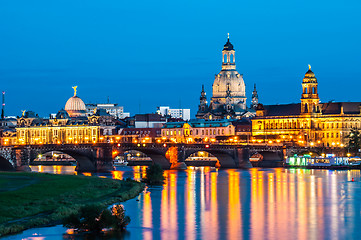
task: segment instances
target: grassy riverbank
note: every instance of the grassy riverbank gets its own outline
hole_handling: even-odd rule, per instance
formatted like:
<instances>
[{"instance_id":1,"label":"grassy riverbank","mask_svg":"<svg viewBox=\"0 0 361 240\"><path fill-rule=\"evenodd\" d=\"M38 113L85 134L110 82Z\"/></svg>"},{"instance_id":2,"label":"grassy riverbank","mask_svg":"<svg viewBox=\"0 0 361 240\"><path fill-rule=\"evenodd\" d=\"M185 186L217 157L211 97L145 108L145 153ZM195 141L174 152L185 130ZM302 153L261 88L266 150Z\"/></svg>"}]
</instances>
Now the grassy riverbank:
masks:
<instances>
[{"instance_id":1,"label":"grassy riverbank","mask_svg":"<svg viewBox=\"0 0 361 240\"><path fill-rule=\"evenodd\" d=\"M80 176L66 175L58 175L38 173L0 172L0 236L7 234L19 232L25 229L40 226L59 221L64 218L77 211L81 206L92 203L97 203L107 205L117 202L127 200L135 197L143 190L144 185L138 182L132 181L122 181L105 178Z\"/></svg>"}]
</instances>

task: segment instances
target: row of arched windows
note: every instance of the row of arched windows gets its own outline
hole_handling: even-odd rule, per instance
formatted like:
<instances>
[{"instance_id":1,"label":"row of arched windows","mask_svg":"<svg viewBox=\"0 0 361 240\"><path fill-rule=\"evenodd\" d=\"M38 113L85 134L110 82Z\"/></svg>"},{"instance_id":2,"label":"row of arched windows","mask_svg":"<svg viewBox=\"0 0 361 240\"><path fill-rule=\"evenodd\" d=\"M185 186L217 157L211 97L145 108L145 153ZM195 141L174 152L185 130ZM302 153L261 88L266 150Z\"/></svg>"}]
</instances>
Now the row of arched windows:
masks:
<instances>
[{"instance_id":1,"label":"row of arched windows","mask_svg":"<svg viewBox=\"0 0 361 240\"><path fill-rule=\"evenodd\" d=\"M306 87L304 88L304 92L302 93L307 94L317 94L317 88L315 87L308 87L310 88Z\"/></svg>"}]
</instances>

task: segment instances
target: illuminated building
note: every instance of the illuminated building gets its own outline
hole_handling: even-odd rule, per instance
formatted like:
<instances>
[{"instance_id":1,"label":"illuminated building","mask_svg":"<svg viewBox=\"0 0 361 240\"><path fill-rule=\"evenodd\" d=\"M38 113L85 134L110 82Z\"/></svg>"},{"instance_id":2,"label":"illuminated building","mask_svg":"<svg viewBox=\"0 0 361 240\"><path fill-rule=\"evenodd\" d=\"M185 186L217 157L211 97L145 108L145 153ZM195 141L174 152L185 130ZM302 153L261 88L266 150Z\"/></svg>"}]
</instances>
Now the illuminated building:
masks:
<instances>
[{"instance_id":1,"label":"illuminated building","mask_svg":"<svg viewBox=\"0 0 361 240\"><path fill-rule=\"evenodd\" d=\"M318 83L314 73L311 70L311 66L306 73L302 83L301 103L276 105L266 105L258 104L256 111L256 117L252 119L252 129L253 141L264 142L274 141L281 142L287 142L304 146L318 146L341 147L347 144L347 136L352 128L361 128L361 110L360 106L361 102L336 102L320 103L318 93Z\"/></svg>"},{"instance_id":2,"label":"illuminated building","mask_svg":"<svg viewBox=\"0 0 361 240\"><path fill-rule=\"evenodd\" d=\"M243 75L238 73L236 69L235 58L235 50L228 37L228 39L222 51L222 70L216 76L212 87L213 89L213 94L209 106L207 103L206 94L202 85L202 88L199 107L196 117L200 119L239 119L243 117L249 117L255 115L247 111L246 103L245 84L243 79Z\"/></svg>"},{"instance_id":3,"label":"illuminated building","mask_svg":"<svg viewBox=\"0 0 361 240\"><path fill-rule=\"evenodd\" d=\"M88 116L92 115L97 109L105 109L107 113L114 117L121 119L126 118L124 117L129 117L129 113L126 113L122 110L124 109L123 106L117 106L119 105L115 103L111 103L107 102L109 103L100 103L90 104L92 103L85 104Z\"/></svg>"},{"instance_id":4,"label":"illuminated building","mask_svg":"<svg viewBox=\"0 0 361 240\"><path fill-rule=\"evenodd\" d=\"M76 95L76 87L74 87L74 96L69 99L66 103L65 110L61 110L56 114L55 118L45 119L40 117L32 111L24 111L21 117L17 119L16 136L16 143L21 145L34 144L70 144L93 143L101 142L106 140L113 141L113 140L105 136L110 135L114 135L116 132L116 123L113 117L106 113L106 111L102 109L98 109L93 115L86 117L86 110L84 102Z\"/></svg>"},{"instance_id":5,"label":"illuminated building","mask_svg":"<svg viewBox=\"0 0 361 240\"><path fill-rule=\"evenodd\" d=\"M218 136L235 136L235 127L230 120L224 119L222 120L211 121L199 120L192 120L188 122L169 122L164 125L161 132L163 141L167 141L166 140L178 143L186 143L209 142L215 142Z\"/></svg>"},{"instance_id":6,"label":"illuminated building","mask_svg":"<svg viewBox=\"0 0 361 240\"><path fill-rule=\"evenodd\" d=\"M172 109L168 106L162 106L158 107L157 113L163 116L169 116L173 118L179 119L183 119L185 121L189 121L190 119L190 109Z\"/></svg>"},{"instance_id":7,"label":"illuminated building","mask_svg":"<svg viewBox=\"0 0 361 240\"><path fill-rule=\"evenodd\" d=\"M139 128L160 128L166 123L167 119L161 115L160 114L156 114L152 113L150 114L137 114L133 117L126 118L125 121L126 121L128 126L130 127Z\"/></svg>"},{"instance_id":8,"label":"illuminated building","mask_svg":"<svg viewBox=\"0 0 361 240\"><path fill-rule=\"evenodd\" d=\"M122 128L120 135L122 138L122 142L133 143L149 143L156 142L156 139L159 139L161 136L161 128L124 128L123 130Z\"/></svg>"}]
</instances>

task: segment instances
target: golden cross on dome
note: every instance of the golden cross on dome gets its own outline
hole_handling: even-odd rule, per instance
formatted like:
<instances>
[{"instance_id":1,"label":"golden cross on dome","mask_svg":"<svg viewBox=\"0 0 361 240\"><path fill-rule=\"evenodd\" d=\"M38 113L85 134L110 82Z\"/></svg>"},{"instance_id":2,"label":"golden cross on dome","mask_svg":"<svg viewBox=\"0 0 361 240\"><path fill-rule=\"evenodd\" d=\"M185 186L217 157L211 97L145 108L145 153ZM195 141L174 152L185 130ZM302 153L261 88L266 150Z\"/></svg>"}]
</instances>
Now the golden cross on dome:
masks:
<instances>
[{"instance_id":1,"label":"golden cross on dome","mask_svg":"<svg viewBox=\"0 0 361 240\"><path fill-rule=\"evenodd\" d=\"M76 96L77 90L77 86L73 86L72 88L74 89L74 96Z\"/></svg>"},{"instance_id":2,"label":"golden cross on dome","mask_svg":"<svg viewBox=\"0 0 361 240\"><path fill-rule=\"evenodd\" d=\"M309 70L311 70L311 66L312 65L308 64Z\"/></svg>"},{"instance_id":3,"label":"golden cross on dome","mask_svg":"<svg viewBox=\"0 0 361 240\"><path fill-rule=\"evenodd\" d=\"M228 34L228 40L229 38L229 32Z\"/></svg>"}]
</instances>

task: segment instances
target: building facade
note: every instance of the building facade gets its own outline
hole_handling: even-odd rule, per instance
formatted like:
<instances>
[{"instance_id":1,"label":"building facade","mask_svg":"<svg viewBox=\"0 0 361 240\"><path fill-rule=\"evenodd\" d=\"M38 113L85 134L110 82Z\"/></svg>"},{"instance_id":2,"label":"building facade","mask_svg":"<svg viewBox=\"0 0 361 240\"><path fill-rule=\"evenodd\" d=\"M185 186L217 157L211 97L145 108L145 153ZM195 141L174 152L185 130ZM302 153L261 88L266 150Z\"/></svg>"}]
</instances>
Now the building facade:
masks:
<instances>
[{"instance_id":1,"label":"building facade","mask_svg":"<svg viewBox=\"0 0 361 240\"><path fill-rule=\"evenodd\" d=\"M66 103L65 108L59 111L54 118L45 119L40 117L32 111L23 112L22 116L17 119L16 136L16 144L22 145L35 144L81 144L102 142L105 138L104 136L112 135L116 134L116 123L113 117L100 108L90 116L86 116L86 110L84 102L76 95L76 87L74 87L74 96L70 98Z\"/></svg>"},{"instance_id":2,"label":"building facade","mask_svg":"<svg viewBox=\"0 0 361 240\"><path fill-rule=\"evenodd\" d=\"M189 121L190 119L190 109L172 109L168 106L161 106L157 108L157 113L163 116L170 116L171 118L182 119L185 121Z\"/></svg>"},{"instance_id":3,"label":"building facade","mask_svg":"<svg viewBox=\"0 0 361 240\"><path fill-rule=\"evenodd\" d=\"M348 140L347 137L351 128L361 128L361 102L335 102L321 103L318 94L318 84L317 79L310 66L303 79L302 84L301 102L294 104L272 105L266 105L258 104L256 111L256 117L252 119L252 129L253 141L264 142L286 142L303 146L323 146L328 147L337 146L341 147L345 146Z\"/></svg>"},{"instance_id":4,"label":"building facade","mask_svg":"<svg viewBox=\"0 0 361 240\"><path fill-rule=\"evenodd\" d=\"M210 121L202 120L192 120L188 122L169 122L164 125L161 132L163 142L164 141L169 141L177 143L189 143L212 142L216 142L218 136L224 136L228 137L231 136L235 136L235 127L230 120L225 119L221 120Z\"/></svg>"},{"instance_id":5,"label":"building facade","mask_svg":"<svg viewBox=\"0 0 361 240\"><path fill-rule=\"evenodd\" d=\"M90 103L86 104L87 115L89 116L93 114L98 109L105 109L107 113L116 118L121 119L126 118L124 117L129 117L129 113L124 113L124 109L123 106L118 106L118 104L114 103L97 103L93 104Z\"/></svg>"}]
</instances>

